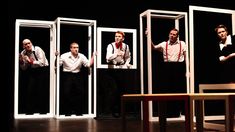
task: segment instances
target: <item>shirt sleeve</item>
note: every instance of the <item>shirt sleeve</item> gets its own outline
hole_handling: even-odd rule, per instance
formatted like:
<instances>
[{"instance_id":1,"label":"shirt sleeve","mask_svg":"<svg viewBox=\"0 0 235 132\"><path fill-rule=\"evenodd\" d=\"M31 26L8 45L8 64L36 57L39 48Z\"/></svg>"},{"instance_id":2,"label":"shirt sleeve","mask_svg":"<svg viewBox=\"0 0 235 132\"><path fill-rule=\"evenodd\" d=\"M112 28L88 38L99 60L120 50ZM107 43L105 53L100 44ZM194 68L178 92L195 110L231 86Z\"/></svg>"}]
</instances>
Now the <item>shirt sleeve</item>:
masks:
<instances>
[{"instance_id":1,"label":"shirt sleeve","mask_svg":"<svg viewBox=\"0 0 235 132\"><path fill-rule=\"evenodd\" d=\"M88 59L85 55L81 54L80 55L82 58L83 66L86 67L90 67L90 64Z\"/></svg>"},{"instance_id":2,"label":"shirt sleeve","mask_svg":"<svg viewBox=\"0 0 235 132\"><path fill-rule=\"evenodd\" d=\"M128 45L126 43L126 49L125 58L126 64L129 64L131 60L131 55L130 50Z\"/></svg>"},{"instance_id":3,"label":"shirt sleeve","mask_svg":"<svg viewBox=\"0 0 235 132\"><path fill-rule=\"evenodd\" d=\"M35 59L33 63L33 64L35 67L39 67L48 66L48 61L45 55L45 52L39 47L35 47L35 57L37 57L36 61Z\"/></svg>"},{"instance_id":4,"label":"shirt sleeve","mask_svg":"<svg viewBox=\"0 0 235 132\"><path fill-rule=\"evenodd\" d=\"M106 62L109 63L110 62L117 57L117 54L113 51L114 49L112 46L112 44L110 44L107 46L106 53Z\"/></svg>"}]
</instances>

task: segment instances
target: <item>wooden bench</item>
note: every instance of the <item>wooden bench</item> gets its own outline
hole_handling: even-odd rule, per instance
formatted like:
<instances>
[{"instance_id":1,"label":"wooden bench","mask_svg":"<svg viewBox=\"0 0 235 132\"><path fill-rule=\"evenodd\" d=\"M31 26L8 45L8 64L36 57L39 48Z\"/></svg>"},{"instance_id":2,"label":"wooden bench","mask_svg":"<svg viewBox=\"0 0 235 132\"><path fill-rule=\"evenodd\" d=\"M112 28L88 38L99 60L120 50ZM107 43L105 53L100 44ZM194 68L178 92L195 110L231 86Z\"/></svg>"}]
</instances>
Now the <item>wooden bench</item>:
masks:
<instances>
[{"instance_id":1,"label":"wooden bench","mask_svg":"<svg viewBox=\"0 0 235 132\"><path fill-rule=\"evenodd\" d=\"M205 93L205 91L216 91L221 92L222 90L222 92L226 91L230 92L228 91L233 92L235 91L235 83L230 83L228 84L199 84L199 93Z\"/></svg>"},{"instance_id":2,"label":"wooden bench","mask_svg":"<svg viewBox=\"0 0 235 132\"><path fill-rule=\"evenodd\" d=\"M204 93L209 92L218 93L216 92L220 93L222 92L223 93L235 93L235 83L227 83L223 84L199 84L199 93ZM234 120L234 116L229 116L230 120L229 118L230 125L228 126L233 127L228 129L231 131L232 131L234 126L233 121L234 123L235 118ZM234 95L230 95L230 98L229 96L230 103L228 104L234 104ZM233 112L234 112L235 106L233 108L232 106L230 111Z\"/></svg>"},{"instance_id":3,"label":"wooden bench","mask_svg":"<svg viewBox=\"0 0 235 132\"><path fill-rule=\"evenodd\" d=\"M233 130L233 124L234 120L233 113L234 111L232 99L234 102L235 94L235 93L193 93L195 94L190 94L190 124L191 132L194 132L194 121L193 123L194 116L194 107L195 109L196 111L196 128L198 132L202 132L204 128L204 105L203 101L208 100L224 100L225 102L225 131L228 132L232 132ZM196 100L197 101L199 102L196 103ZM194 102L195 103L195 107L194 106Z\"/></svg>"},{"instance_id":4,"label":"wooden bench","mask_svg":"<svg viewBox=\"0 0 235 132\"><path fill-rule=\"evenodd\" d=\"M185 132L189 132L190 130L190 125L189 120L190 122L189 115L189 94L183 93L181 94L126 94L122 95L121 100L121 107L123 126L123 132L127 131L126 130L126 115L125 106L127 102L134 101L141 101L143 104L143 124L142 131L145 132L150 132L149 123L149 101L169 101L180 100L184 101L185 107ZM162 111L162 110L159 106L159 117L160 131L166 131L166 117L164 113L166 111Z\"/></svg>"}]
</instances>

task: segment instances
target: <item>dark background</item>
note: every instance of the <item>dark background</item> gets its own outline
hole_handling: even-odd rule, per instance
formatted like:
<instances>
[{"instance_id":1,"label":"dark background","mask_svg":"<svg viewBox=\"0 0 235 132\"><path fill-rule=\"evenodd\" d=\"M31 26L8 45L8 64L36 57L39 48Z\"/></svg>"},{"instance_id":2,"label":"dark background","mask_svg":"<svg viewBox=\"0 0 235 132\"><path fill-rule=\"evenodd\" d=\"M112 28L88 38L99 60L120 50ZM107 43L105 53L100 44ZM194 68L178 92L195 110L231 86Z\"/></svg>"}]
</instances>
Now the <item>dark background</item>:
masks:
<instances>
[{"instance_id":1,"label":"dark background","mask_svg":"<svg viewBox=\"0 0 235 132\"><path fill-rule=\"evenodd\" d=\"M4 97L4 108L6 108L6 111L4 115L7 118L4 121L12 127L13 115L14 99L14 65L15 27L15 20L18 19L43 20L54 21L58 17L62 17L84 19L88 19L97 20L97 27L103 27L132 28L137 29L137 36L139 33L139 14L148 9L164 10L175 11L183 11L188 12L189 5L194 5L198 6L211 7L226 9L230 9L234 10L235 8L234 4L232 4L232 0L161 0L121 0L117 1L111 0L104 0L94 1L88 0L84 1L68 0L64 1L40 0L8 0L8 18L7 43L1 45L4 46L2 50L4 57L2 64L4 66L3 73L6 68L6 70L3 82L7 84L2 86L3 91L2 94ZM135 83L133 87L139 87L140 82L139 77L135 77L131 83ZM200 21L205 28L213 21L206 20L208 21ZM132 75L139 75L139 63L137 69ZM200 29L204 31L203 26ZM205 78L208 81L212 81Z\"/></svg>"}]
</instances>

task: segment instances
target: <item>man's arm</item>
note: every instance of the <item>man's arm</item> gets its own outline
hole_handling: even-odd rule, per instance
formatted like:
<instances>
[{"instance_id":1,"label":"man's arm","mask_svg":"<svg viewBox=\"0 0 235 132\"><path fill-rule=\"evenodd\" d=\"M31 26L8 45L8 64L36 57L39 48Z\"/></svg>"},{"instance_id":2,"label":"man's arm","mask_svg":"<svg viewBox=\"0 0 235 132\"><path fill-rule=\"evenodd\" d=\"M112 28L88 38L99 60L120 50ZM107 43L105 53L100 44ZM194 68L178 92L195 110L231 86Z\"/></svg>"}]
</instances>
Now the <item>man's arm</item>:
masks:
<instances>
[{"instance_id":1,"label":"man's arm","mask_svg":"<svg viewBox=\"0 0 235 132\"><path fill-rule=\"evenodd\" d=\"M117 57L117 53L115 52L114 51L114 47L113 49L112 44L110 44L107 46L106 53L106 62L109 63L110 62Z\"/></svg>"},{"instance_id":2,"label":"man's arm","mask_svg":"<svg viewBox=\"0 0 235 132\"><path fill-rule=\"evenodd\" d=\"M94 58L97 54L97 52L93 52L93 54L90 60L89 67L91 67L94 63Z\"/></svg>"},{"instance_id":3,"label":"man's arm","mask_svg":"<svg viewBox=\"0 0 235 132\"><path fill-rule=\"evenodd\" d=\"M221 62L224 62L235 57L235 53L232 53L227 56L220 56L220 58L219 58Z\"/></svg>"},{"instance_id":4,"label":"man's arm","mask_svg":"<svg viewBox=\"0 0 235 132\"><path fill-rule=\"evenodd\" d=\"M38 67L48 66L48 61L46 57L45 52L43 51L44 50L39 47L35 47L35 58L38 58L35 60L33 60L33 65L36 65Z\"/></svg>"},{"instance_id":5,"label":"man's arm","mask_svg":"<svg viewBox=\"0 0 235 132\"><path fill-rule=\"evenodd\" d=\"M155 45L151 39L151 47L153 50L157 50L162 52L162 48L159 44ZM150 36L149 35L147 31L147 28L145 32L146 37Z\"/></svg>"}]
</instances>

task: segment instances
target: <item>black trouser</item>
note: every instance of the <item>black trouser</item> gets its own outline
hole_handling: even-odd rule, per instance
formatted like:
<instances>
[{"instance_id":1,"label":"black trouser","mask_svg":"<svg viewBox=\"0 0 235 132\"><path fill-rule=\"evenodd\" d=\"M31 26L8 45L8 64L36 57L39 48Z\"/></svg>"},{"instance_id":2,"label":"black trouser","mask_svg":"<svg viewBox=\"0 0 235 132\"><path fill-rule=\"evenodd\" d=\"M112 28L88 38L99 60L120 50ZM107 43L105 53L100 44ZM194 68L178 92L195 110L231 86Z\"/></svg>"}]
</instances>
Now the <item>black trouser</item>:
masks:
<instances>
[{"instance_id":1,"label":"black trouser","mask_svg":"<svg viewBox=\"0 0 235 132\"><path fill-rule=\"evenodd\" d=\"M120 114L121 108L121 96L125 93L125 89L127 89L127 83L129 83L128 76L126 74L126 70L119 69L117 73L114 68L112 71L108 71L112 74L111 75L115 81L116 83L116 87L112 87L114 88L112 92L112 99L111 97L112 102L113 102L111 106L112 112L116 117L117 115L115 114Z\"/></svg>"},{"instance_id":2,"label":"black trouser","mask_svg":"<svg viewBox=\"0 0 235 132\"><path fill-rule=\"evenodd\" d=\"M165 62L166 63L163 63L162 72L159 78L161 79L159 90L158 89L159 93L185 93L187 92L186 87L186 74L185 63L183 62ZM184 106L183 101L168 101L167 104L167 115L170 116L177 116L181 113L184 113Z\"/></svg>"},{"instance_id":3,"label":"black trouser","mask_svg":"<svg viewBox=\"0 0 235 132\"><path fill-rule=\"evenodd\" d=\"M49 72L48 68L50 67L41 67L39 68L32 68L28 69L25 71L23 71L24 79L25 79L24 82L23 87L27 89L24 90L25 93L24 93L22 98L24 98L22 104L23 102L25 109L24 107L26 113L45 113L49 112Z\"/></svg>"},{"instance_id":4,"label":"black trouser","mask_svg":"<svg viewBox=\"0 0 235 132\"><path fill-rule=\"evenodd\" d=\"M232 59L225 62L223 62L221 63L220 78L221 83L235 83L235 58Z\"/></svg>"},{"instance_id":5,"label":"black trouser","mask_svg":"<svg viewBox=\"0 0 235 132\"><path fill-rule=\"evenodd\" d=\"M83 100L84 102L84 87L81 75L79 74L81 73L75 73L63 72L61 77L62 79L60 91L61 99L60 97L61 107L61 113L66 114L75 114L79 115L83 113L83 109L84 105Z\"/></svg>"}]
</instances>

